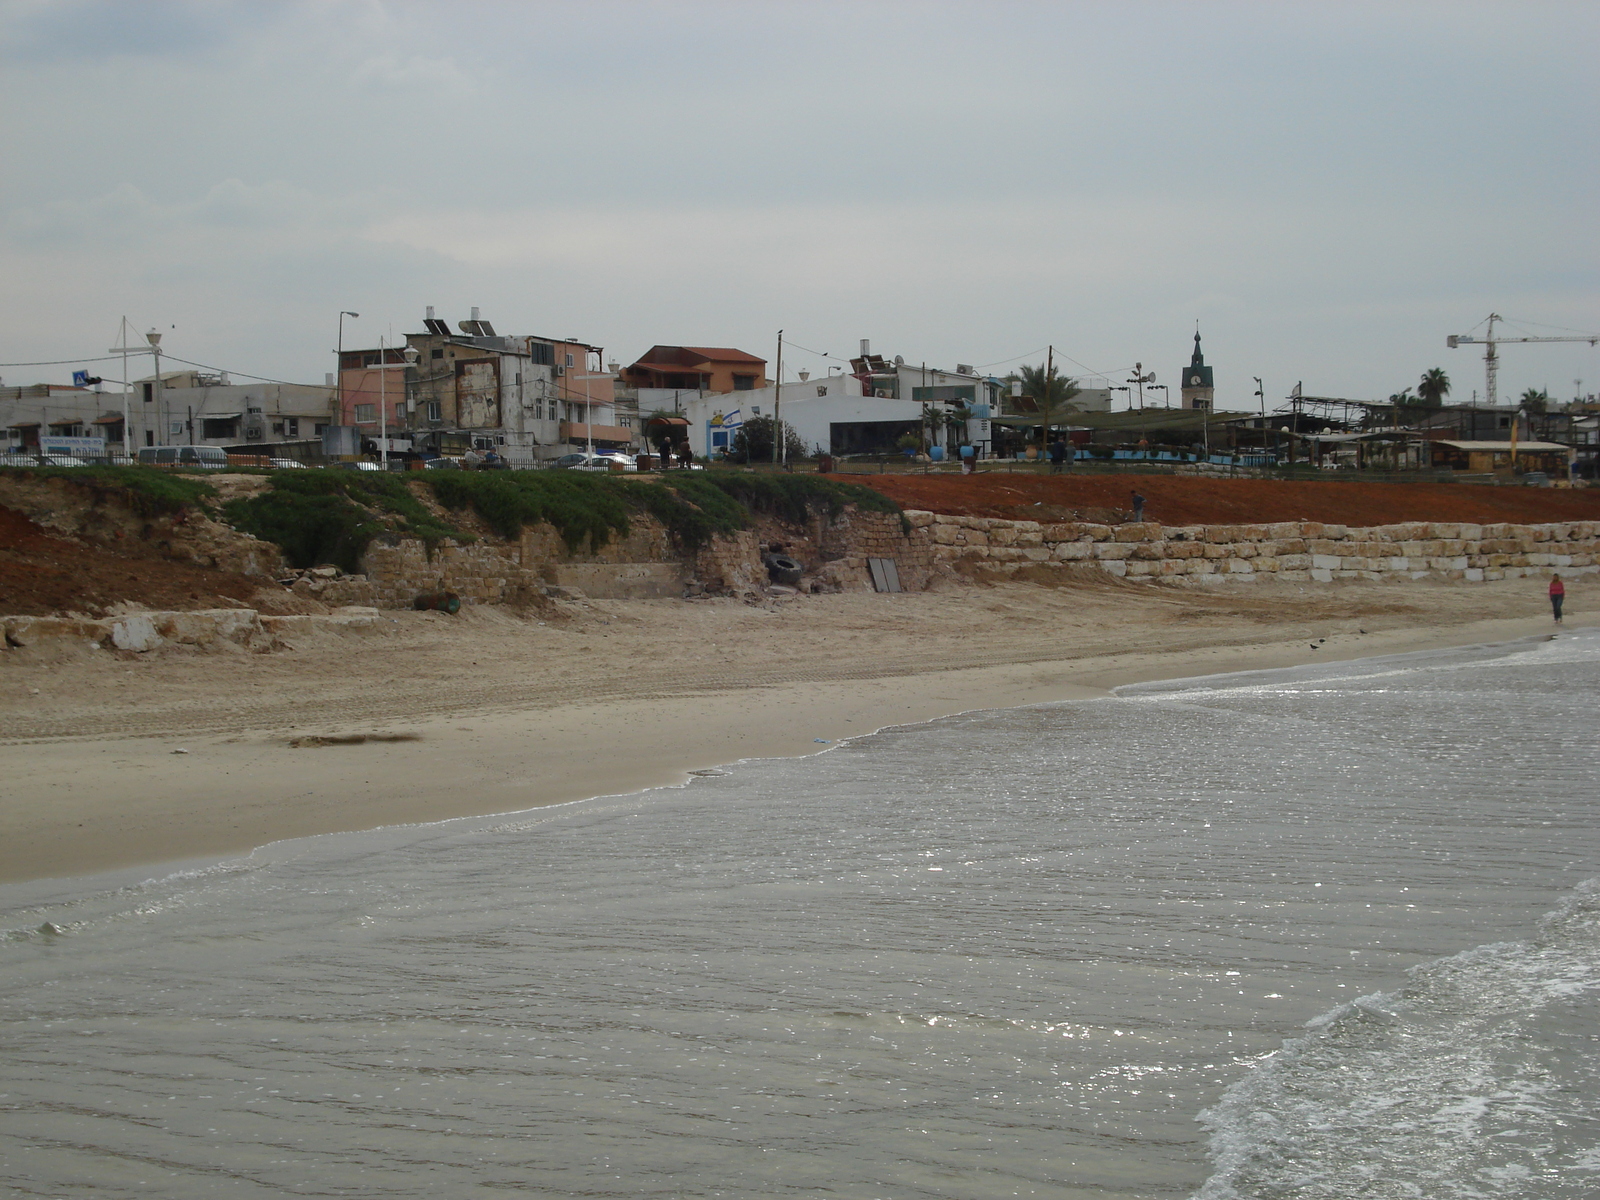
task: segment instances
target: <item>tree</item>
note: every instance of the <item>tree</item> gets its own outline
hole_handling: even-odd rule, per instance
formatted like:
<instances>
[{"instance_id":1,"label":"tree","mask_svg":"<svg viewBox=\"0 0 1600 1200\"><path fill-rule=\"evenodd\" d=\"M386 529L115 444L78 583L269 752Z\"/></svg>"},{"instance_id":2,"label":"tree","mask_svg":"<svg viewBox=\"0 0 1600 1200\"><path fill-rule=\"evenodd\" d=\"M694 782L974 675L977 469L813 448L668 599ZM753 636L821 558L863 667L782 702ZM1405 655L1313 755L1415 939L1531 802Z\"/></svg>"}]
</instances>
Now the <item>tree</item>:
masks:
<instances>
[{"instance_id":1,"label":"tree","mask_svg":"<svg viewBox=\"0 0 1600 1200\"><path fill-rule=\"evenodd\" d=\"M1439 408L1451 389L1449 378L1441 368L1436 367L1429 370L1422 376L1417 388L1417 398L1421 405L1430 408Z\"/></svg>"},{"instance_id":2,"label":"tree","mask_svg":"<svg viewBox=\"0 0 1600 1200\"><path fill-rule=\"evenodd\" d=\"M1071 401L1078 396L1081 390L1073 380L1060 375L1057 369L1052 365L1047 369L1043 363L1038 366L1022 366L1016 376L1022 381L1022 393L1035 399L1039 406L1042 422L1047 440L1051 425L1070 407Z\"/></svg>"},{"instance_id":3,"label":"tree","mask_svg":"<svg viewBox=\"0 0 1600 1200\"><path fill-rule=\"evenodd\" d=\"M1529 414L1542 415L1548 411L1550 400L1547 390L1530 388L1524 391L1519 400L1519 406Z\"/></svg>"},{"instance_id":4,"label":"tree","mask_svg":"<svg viewBox=\"0 0 1600 1200\"><path fill-rule=\"evenodd\" d=\"M735 434L728 457L737 462L769 462L773 461L774 429L774 417L759 416L746 419ZM803 440L787 421L781 423L787 460L791 461L807 457Z\"/></svg>"}]
</instances>

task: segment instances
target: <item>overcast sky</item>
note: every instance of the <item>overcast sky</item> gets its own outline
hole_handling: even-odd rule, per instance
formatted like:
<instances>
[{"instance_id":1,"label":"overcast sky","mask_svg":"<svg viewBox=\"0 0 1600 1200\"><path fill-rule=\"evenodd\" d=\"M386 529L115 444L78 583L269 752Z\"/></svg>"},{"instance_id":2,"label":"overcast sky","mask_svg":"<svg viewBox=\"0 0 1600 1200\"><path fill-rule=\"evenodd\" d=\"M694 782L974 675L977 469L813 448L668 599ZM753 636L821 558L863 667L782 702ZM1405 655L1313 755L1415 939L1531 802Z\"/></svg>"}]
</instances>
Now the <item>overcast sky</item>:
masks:
<instances>
[{"instance_id":1,"label":"overcast sky","mask_svg":"<svg viewBox=\"0 0 1600 1200\"><path fill-rule=\"evenodd\" d=\"M501 333L574 334L628 363L655 343L735 346L771 358L779 328L794 345L847 358L865 336L877 352L940 365L1037 363L1052 342L1065 370L1125 375L1137 360L1175 387L1198 319L1222 408L1254 407L1255 375L1275 400L1301 379L1308 394L1382 398L1442 365L1463 401L1483 385L1481 352L1444 346L1496 310L1532 334L1600 331L1596 215L1600 210L1600 7L1592 3L797 3L507 2L0 0L0 364L103 354L125 314L138 331L159 326L171 354L241 372L316 383L332 368L339 310L347 308L346 346L420 330L426 304L453 324L477 304ZM1600 392L1600 350L1559 343L1505 348L1500 391ZM5 384L69 380L71 366L4 366ZM785 367L823 373L827 361L794 349Z\"/></svg>"}]
</instances>

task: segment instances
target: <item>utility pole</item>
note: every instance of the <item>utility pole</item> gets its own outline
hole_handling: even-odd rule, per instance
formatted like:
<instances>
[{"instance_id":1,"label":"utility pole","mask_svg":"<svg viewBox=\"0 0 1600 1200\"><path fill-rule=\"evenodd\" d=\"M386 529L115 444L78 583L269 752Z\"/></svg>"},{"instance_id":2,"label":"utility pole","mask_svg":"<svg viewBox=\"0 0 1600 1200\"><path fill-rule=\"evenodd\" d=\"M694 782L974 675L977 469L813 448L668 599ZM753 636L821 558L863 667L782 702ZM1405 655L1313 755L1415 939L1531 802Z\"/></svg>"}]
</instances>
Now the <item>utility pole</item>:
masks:
<instances>
[{"instance_id":1,"label":"utility pole","mask_svg":"<svg viewBox=\"0 0 1600 1200\"><path fill-rule=\"evenodd\" d=\"M774 390L773 432L774 440L772 460L777 465L780 461L780 444L783 440L780 416L781 404L783 337L784 332L781 328L778 332L776 367L776 378Z\"/></svg>"},{"instance_id":2,"label":"utility pole","mask_svg":"<svg viewBox=\"0 0 1600 1200\"><path fill-rule=\"evenodd\" d=\"M1044 384L1045 397L1044 401L1045 417L1045 425L1043 443L1048 445L1050 438L1050 416L1053 409L1053 343L1047 347L1047 360Z\"/></svg>"}]
</instances>

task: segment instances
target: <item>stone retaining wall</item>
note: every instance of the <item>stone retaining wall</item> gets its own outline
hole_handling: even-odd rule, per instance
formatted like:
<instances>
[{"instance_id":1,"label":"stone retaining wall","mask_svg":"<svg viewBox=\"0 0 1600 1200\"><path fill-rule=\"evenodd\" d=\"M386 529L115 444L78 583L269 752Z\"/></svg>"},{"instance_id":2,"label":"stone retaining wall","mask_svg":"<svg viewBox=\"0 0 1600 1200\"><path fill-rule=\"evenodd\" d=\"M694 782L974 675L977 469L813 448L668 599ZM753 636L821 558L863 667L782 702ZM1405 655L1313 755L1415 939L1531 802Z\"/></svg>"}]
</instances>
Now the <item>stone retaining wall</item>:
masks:
<instances>
[{"instance_id":1,"label":"stone retaining wall","mask_svg":"<svg viewBox=\"0 0 1600 1200\"><path fill-rule=\"evenodd\" d=\"M1072 522L1056 524L911 512L912 522L929 530L934 558L968 574L1007 576L1029 566L1089 565L1121 577L1201 583L1248 582L1268 575L1295 581L1331 582L1342 579L1428 578L1474 582L1549 573L1586 574L1597 572L1599 522L1585 521L1530 525L1415 522L1364 528L1308 522L1170 527L1151 523L1108 525Z\"/></svg>"},{"instance_id":2,"label":"stone retaining wall","mask_svg":"<svg viewBox=\"0 0 1600 1200\"><path fill-rule=\"evenodd\" d=\"M373 628L380 617L374 607L343 608L330 614L310 616L264 616L253 609L227 609L141 612L105 619L17 616L0 617L1 642L8 648L70 646L141 654L156 650L180 647L204 650L233 647L260 653L280 648L280 637L297 633L346 632Z\"/></svg>"}]
</instances>

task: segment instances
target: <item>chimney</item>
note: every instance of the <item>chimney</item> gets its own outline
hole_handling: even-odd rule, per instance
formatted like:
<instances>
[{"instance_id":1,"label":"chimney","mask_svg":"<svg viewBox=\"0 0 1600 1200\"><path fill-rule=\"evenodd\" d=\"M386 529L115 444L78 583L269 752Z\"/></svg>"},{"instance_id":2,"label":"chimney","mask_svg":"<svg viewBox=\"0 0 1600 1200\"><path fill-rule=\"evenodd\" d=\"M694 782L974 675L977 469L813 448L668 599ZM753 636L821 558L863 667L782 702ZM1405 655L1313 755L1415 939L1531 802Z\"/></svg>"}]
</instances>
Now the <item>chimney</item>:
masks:
<instances>
[{"instance_id":1,"label":"chimney","mask_svg":"<svg viewBox=\"0 0 1600 1200\"><path fill-rule=\"evenodd\" d=\"M431 305L426 306L425 315L426 320L431 321L435 319L435 307Z\"/></svg>"},{"instance_id":2,"label":"chimney","mask_svg":"<svg viewBox=\"0 0 1600 1200\"><path fill-rule=\"evenodd\" d=\"M480 308L474 305L471 309L471 319L474 323L480 320Z\"/></svg>"},{"instance_id":3,"label":"chimney","mask_svg":"<svg viewBox=\"0 0 1600 1200\"><path fill-rule=\"evenodd\" d=\"M860 340L860 357L864 358L870 355L870 340L864 338Z\"/></svg>"}]
</instances>

